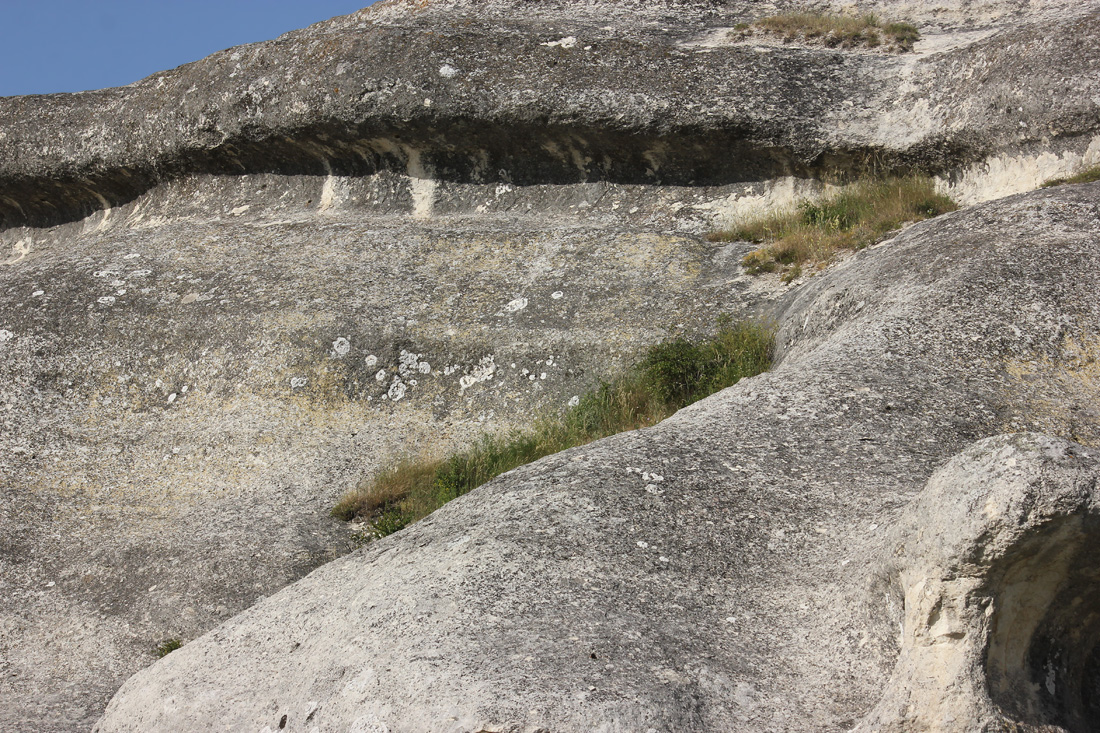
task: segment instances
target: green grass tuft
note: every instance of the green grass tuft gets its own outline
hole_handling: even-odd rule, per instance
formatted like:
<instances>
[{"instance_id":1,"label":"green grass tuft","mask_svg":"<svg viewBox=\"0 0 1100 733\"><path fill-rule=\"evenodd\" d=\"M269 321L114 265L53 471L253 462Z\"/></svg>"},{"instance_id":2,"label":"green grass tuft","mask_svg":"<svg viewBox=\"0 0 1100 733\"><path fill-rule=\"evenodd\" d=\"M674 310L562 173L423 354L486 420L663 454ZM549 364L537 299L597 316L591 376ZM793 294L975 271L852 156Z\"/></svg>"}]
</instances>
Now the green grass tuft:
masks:
<instances>
[{"instance_id":1,"label":"green grass tuft","mask_svg":"<svg viewBox=\"0 0 1100 733\"><path fill-rule=\"evenodd\" d=\"M806 201L793 208L749 221L733 229L711 233L708 237L711 241L746 241L766 244L743 258L742 264L750 274L782 271L789 281L800 275L804 265L827 263L839 250L857 250L872 244L905 223L926 219L959 208L949 197L935 192L933 179L922 176L909 176L857 183L838 193L814 202Z\"/></svg>"},{"instance_id":2,"label":"green grass tuft","mask_svg":"<svg viewBox=\"0 0 1100 733\"><path fill-rule=\"evenodd\" d=\"M1081 172L1073 176L1062 178L1051 179L1043 183L1041 187L1044 188L1068 184L1073 184L1088 183L1100 181L1100 165L1094 167Z\"/></svg>"},{"instance_id":3,"label":"green grass tuft","mask_svg":"<svg viewBox=\"0 0 1100 733\"><path fill-rule=\"evenodd\" d=\"M715 337L697 343L680 338L651 347L634 369L585 395L562 415L537 420L532 429L500 435L483 435L473 447L440 460L405 459L393 467L363 481L337 504L331 514L340 519L366 518L378 537L393 533L500 474L543 457L620 432L653 425L679 409L747 377L768 370L773 346L773 331L760 325L733 322L728 316L722 316Z\"/></svg>"},{"instance_id":4,"label":"green grass tuft","mask_svg":"<svg viewBox=\"0 0 1100 733\"><path fill-rule=\"evenodd\" d=\"M155 649L154 652L158 658L163 658L173 651L177 650L183 646L183 641L178 638L173 638L162 641Z\"/></svg>"}]
</instances>

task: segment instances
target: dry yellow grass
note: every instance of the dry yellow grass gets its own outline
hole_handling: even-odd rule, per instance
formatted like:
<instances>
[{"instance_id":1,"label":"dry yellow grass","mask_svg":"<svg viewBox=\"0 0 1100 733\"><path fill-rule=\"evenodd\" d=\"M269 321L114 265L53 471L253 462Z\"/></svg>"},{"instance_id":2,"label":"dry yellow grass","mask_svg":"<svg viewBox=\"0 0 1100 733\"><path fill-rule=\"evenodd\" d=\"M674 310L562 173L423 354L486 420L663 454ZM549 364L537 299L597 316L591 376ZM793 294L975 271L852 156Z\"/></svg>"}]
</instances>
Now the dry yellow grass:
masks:
<instances>
[{"instance_id":1,"label":"dry yellow grass","mask_svg":"<svg viewBox=\"0 0 1100 733\"><path fill-rule=\"evenodd\" d=\"M915 42L920 36L916 27L908 23L883 23L873 14L854 16L835 14L809 13L790 13L762 18L752 24L740 24L734 28L734 34L739 37L751 36L755 31L781 36L787 42L801 41L843 48L863 47L897 51L911 51Z\"/></svg>"},{"instance_id":2,"label":"dry yellow grass","mask_svg":"<svg viewBox=\"0 0 1100 733\"><path fill-rule=\"evenodd\" d=\"M856 183L840 192L816 202L805 202L794 208L749 221L733 229L711 233L708 237L711 241L747 241L765 243L764 247L745 256L741 264L752 274L780 271L789 279L797 276L805 264L827 263L839 250L857 250L872 244L907 222L914 222L957 209L957 205L947 196L936 193L933 180L925 176L906 176Z\"/></svg>"}]
</instances>

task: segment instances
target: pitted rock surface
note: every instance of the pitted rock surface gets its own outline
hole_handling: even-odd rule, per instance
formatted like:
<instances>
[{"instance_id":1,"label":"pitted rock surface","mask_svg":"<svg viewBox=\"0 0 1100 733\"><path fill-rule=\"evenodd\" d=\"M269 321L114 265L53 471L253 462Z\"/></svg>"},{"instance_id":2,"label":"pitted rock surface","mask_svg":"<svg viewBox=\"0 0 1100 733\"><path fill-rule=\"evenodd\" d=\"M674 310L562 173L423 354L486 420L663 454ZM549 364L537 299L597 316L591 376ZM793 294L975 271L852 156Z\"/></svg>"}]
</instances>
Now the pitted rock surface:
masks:
<instances>
[{"instance_id":1,"label":"pitted rock surface","mask_svg":"<svg viewBox=\"0 0 1100 733\"><path fill-rule=\"evenodd\" d=\"M54 223L125 203L160 183L187 174L277 173L364 175L394 169L415 179L474 184L562 184L601 180L625 184L724 185L874 166L879 170L915 164L943 174L1004 155L1054 156L1061 167L1100 157L1096 30L1100 12L1089 3L1053 2L1033 10L1029 3L879 3L870 7L889 19L914 19L928 36L916 53L901 55L791 46L775 39L730 40L728 31L739 22L803 6L783 1L762 6L739 2L388 2L266 42L235 48L127 86L93 93L0 99L0 227Z\"/></svg>"},{"instance_id":2,"label":"pitted rock surface","mask_svg":"<svg viewBox=\"0 0 1100 733\"><path fill-rule=\"evenodd\" d=\"M914 226L807 284L783 311L780 362L771 373L748 379L647 430L623 434L519 468L449 505L411 528L325 566L129 680L113 700L97 732L187 728L272 729L282 718L303 729L440 730L840 730L852 728L874 708L898 663L902 593L883 590L882 559L899 542L920 559L919 535L965 535L958 509L917 509L921 528L893 530L936 466L983 437L1037 428L1095 446L1100 444L1095 373L1100 315L1095 295L1100 268L1100 184L1017 196ZM1030 729L1066 723L1056 705L1034 718L1012 709L988 708ZM945 542L938 568L1000 544ZM955 470L961 486L926 491L966 491L970 482L1000 485L978 467ZM939 730L975 730L957 705L932 726ZM1083 488L1095 495L1096 455L1084 449ZM999 441L972 450L977 465L1001 461ZM948 700L956 688L948 685L913 698ZM1062 379L1039 376L1053 362L1067 366ZM1077 510L1042 503L1048 515ZM1005 477L1007 495L1021 489Z\"/></svg>"},{"instance_id":3,"label":"pitted rock surface","mask_svg":"<svg viewBox=\"0 0 1100 733\"><path fill-rule=\"evenodd\" d=\"M822 190L826 178L923 167L964 204L1024 190L1100 162L1095 6L1075 2L869 3L882 18L915 21L925 37L909 55L805 47L772 39L730 40L734 24L802 6L732 2L494 2L391 2L106 91L0 100L0 731L87 731L124 680L153 661L156 644L175 637L189 643L126 688L102 726L200 729L215 722L277 727L284 704L290 726L420 728L531 723L559 728L812 729L847 726L870 708L894 672L897 642L855 581L890 575L871 560L890 521L938 463L976 438L1030 429L1096 444L1095 305L1095 187L1051 191L953 215L797 284L744 276L738 264L751 245L705 243L702 232ZM641 348L667 335L706 332L720 313L782 320L782 366L651 431L621 437L524 469L407 533L322 569L304 587L335 577L333 630L288 642L303 660L250 634L257 617L285 641L278 615L250 616L217 633L257 667L234 671L202 634L352 547L350 532L326 512L360 477L406 454L438 455L486 430L522 425L630 364ZM181 668L195 684L254 685L191 710L159 670ZM313 630L326 606L294 591L254 610L273 615L276 603ZM423 694L458 678L470 695ZM312 682L272 673L287 658Z\"/></svg>"},{"instance_id":4,"label":"pitted rock surface","mask_svg":"<svg viewBox=\"0 0 1100 733\"><path fill-rule=\"evenodd\" d=\"M754 285L737 271L744 245L710 245L675 233L547 224L541 231L501 221L476 227L332 217L280 223L241 215L224 220L101 231L62 230L4 273L0 421L7 446L0 459L6 483L0 507L3 661L1 728L66 728L103 705L123 679L154 659L152 649L163 639L193 637L351 547L346 528L326 515L339 497L370 471L406 455L435 454L474 439L480 430L517 426L542 410L554 412L632 359L638 349L671 333L713 328L717 313L745 310L739 294Z\"/></svg>"}]
</instances>

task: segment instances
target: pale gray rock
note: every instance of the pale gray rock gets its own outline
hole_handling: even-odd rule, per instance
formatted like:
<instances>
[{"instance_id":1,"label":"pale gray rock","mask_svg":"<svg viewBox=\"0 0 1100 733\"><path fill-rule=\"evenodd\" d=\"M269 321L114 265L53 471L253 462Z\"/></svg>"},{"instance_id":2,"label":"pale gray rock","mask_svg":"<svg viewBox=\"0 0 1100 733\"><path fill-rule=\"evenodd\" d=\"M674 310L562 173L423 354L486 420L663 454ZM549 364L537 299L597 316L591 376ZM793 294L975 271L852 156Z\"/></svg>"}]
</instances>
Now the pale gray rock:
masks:
<instances>
[{"instance_id":1,"label":"pale gray rock","mask_svg":"<svg viewBox=\"0 0 1100 733\"><path fill-rule=\"evenodd\" d=\"M86 93L0 99L0 227L57 223L128 202L159 183L191 174L235 175L265 173L360 176L389 171L456 184L567 184L606 180L623 184L706 185L748 184L787 175L831 174L873 166L879 171L914 164L945 175L994 155L1085 155L1100 129L1097 32L1100 13L1092 3L1054 2L1037 7L1017 0L986 3L876 3L883 18L915 20L929 37L920 53L902 55L796 46L765 38L733 43L728 31L739 22L806 6L784 1L761 6L744 2L406 2L394 0L266 42L227 50L125 87ZM462 210L476 209L476 196L468 194Z\"/></svg>"},{"instance_id":2,"label":"pale gray rock","mask_svg":"<svg viewBox=\"0 0 1100 733\"><path fill-rule=\"evenodd\" d=\"M557 412L603 377L624 368L638 349L671 333L712 329L717 313L744 311L743 293L754 284L740 275L737 262L746 245L711 245L682 234L557 221L424 222L269 208L263 214L191 213L139 200L135 209L111 212L110 219L36 232L31 254L0 272L0 327L12 335L0 344L0 473L0 596L0 730L87 730L120 683L154 659L153 649L166 638L189 640L353 546L347 528L327 512L362 476L407 454L435 454L474 439L479 431L519 425L541 411ZM302 199L323 194L321 180L300 188Z\"/></svg>"},{"instance_id":3,"label":"pale gray rock","mask_svg":"<svg viewBox=\"0 0 1100 733\"><path fill-rule=\"evenodd\" d=\"M939 470L893 530L885 548L884 592L897 610L903 609L901 651L884 696L859 729L869 731L956 730L1093 730L1100 715L1100 627L1097 623L1097 554L1100 550L1100 452L1072 443L1036 434L1018 434L980 441Z\"/></svg>"},{"instance_id":4,"label":"pale gray rock","mask_svg":"<svg viewBox=\"0 0 1100 733\"><path fill-rule=\"evenodd\" d=\"M283 715L293 730L528 731L900 730L995 730L1003 718L1027 730L1088 730L1094 718L1096 620L1086 609L1093 595L1098 456L1095 451L1052 438L1028 435L982 438L1037 428L1095 446L1100 441L1095 368L1099 338L1100 184L1016 196L908 228L894 239L857 255L802 288L781 314L779 364L646 430L623 434L519 468L449 505L419 524L325 566L127 681L95 730L276 729ZM981 662L986 649L1005 650L1005 662ZM1050 693L1020 694L1051 679Z\"/></svg>"},{"instance_id":5,"label":"pale gray rock","mask_svg":"<svg viewBox=\"0 0 1100 733\"><path fill-rule=\"evenodd\" d=\"M811 176L919 166L941 173L944 186L988 199L1100 161L1095 7L1085 2L874 3L876 13L917 22L926 38L906 56L729 39L734 23L796 6L785 2L389 2L264 43L227 51L117 90L0 100L0 730L87 731L122 682L153 659L159 641L193 639L351 548L353 538L326 512L360 477L406 453L441 453L486 429L505 429L559 408L665 334L705 332L719 313L783 318L782 347L792 376L768 376L698 409L661 428L572 454L599 457L591 474L567 455L539 467L569 482L540 498L524 488L499 516L468 502L446 510L496 554L455 559L457 587L432 562L398 573L373 551L321 572L361 575L363 563L380 563L379 598L391 598L401 577L461 604L455 646L371 641L407 675L375 699L391 707L346 718L326 702L334 726L372 714L414 727L460 704L468 720L635 720L670 711L653 725L799 727L846 723L868 709L893 669L893 651L865 652L842 674L822 649L848 647L889 623L840 621L866 604L853 585L872 565L835 556L872 523L878 531L939 462L980 436L1025 429L1096 443L1094 285L1095 192L1063 190L947 218L926 240L903 234L897 260L869 252L804 288L744 276L737 263L750 246L707 244L697 235L747 212L822 189ZM432 677L409 659L438 661L483 694L430 702L417 681ZM833 612L832 631L757 625L780 608L800 617ZM622 636L597 602L573 599L587 584L620 604ZM626 466L663 475L666 460L686 493L667 493ZM743 661L698 662L704 645L747 650ZM471 653L480 635L505 655L487 666ZM558 581L532 574L540 562L574 562ZM590 564L587 546L621 559L622 571ZM414 533L460 540L435 519ZM574 637L599 643L577 667ZM562 668L592 679L563 692ZM481 572L494 566L514 575L514 588ZM556 706L586 692L598 708ZM398 604L393 629L419 625ZM562 510L580 486L591 503ZM241 693L239 716L251 716L255 701ZM192 726L183 711L161 727ZM527 609L511 622L508 597Z\"/></svg>"}]
</instances>

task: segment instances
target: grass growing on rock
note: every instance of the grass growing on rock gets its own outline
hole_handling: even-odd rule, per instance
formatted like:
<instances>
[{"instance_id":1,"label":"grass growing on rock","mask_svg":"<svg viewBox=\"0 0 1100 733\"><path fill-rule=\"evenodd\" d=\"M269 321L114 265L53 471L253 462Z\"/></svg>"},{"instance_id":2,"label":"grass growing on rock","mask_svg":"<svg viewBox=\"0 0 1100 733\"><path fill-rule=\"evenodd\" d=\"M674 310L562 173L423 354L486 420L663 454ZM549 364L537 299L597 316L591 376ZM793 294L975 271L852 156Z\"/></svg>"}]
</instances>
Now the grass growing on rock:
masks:
<instances>
[{"instance_id":1,"label":"grass growing on rock","mask_svg":"<svg viewBox=\"0 0 1100 733\"><path fill-rule=\"evenodd\" d=\"M788 43L797 41L820 44L829 47L853 48L857 47L878 48L900 52L911 51L920 34L913 24L897 22L883 23L873 14L855 16L835 14L809 13L790 13L762 18L752 24L740 24L733 29L734 36L742 38L752 35L755 30L780 36Z\"/></svg>"},{"instance_id":2,"label":"grass growing on rock","mask_svg":"<svg viewBox=\"0 0 1100 733\"><path fill-rule=\"evenodd\" d=\"M635 368L585 395L562 415L538 419L532 429L499 435L484 434L473 447L438 461L408 458L374 476L365 479L333 508L332 516L347 520L362 518L369 520L375 535L385 537L504 472L540 458L620 432L653 425L679 409L747 377L766 371L772 362L773 336L771 329L755 324L733 322L723 315L715 336L698 343L679 338L651 347Z\"/></svg>"},{"instance_id":3,"label":"grass growing on rock","mask_svg":"<svg viewBox=\"0 0 1100 733\"><path fill-rule=\"evenodd\" d=\"M1044 188L1068 184L1075 184L1088 183L1100 181L1100 165L1094 167L1081 172L1073 176L1062 178L1057 178L1051 179L1043 183L1041 187Z\"/></svg>"},{"instance_id":4,"label":"grass growing on rock","mask_svg":"<svg viewBox=\"0 0 1100 733\"><path fill-rule=\"evenodd\" d=\"M173 638L162 641L154 650L154 652L158 658L163 658L173 651L177 650L183 646L182 640L178 638Z\"/></svg>"},{"instance_id":5,"label":"grass growing on rock","mask_svg":"<svg viewBox=\"0 0 1100 733\"><path fill-rule=\"evenodd\" d=\"M859 182L835 194L816 201L806 201L793 208L749 221L733 229L711 233L708 237L711 241L747 241L766 244L743 258L742 264L750 274L781 271L787 281L799 276L803 265L828 262L839 250L857 250L874 243L905 223L923 220L959 208L949 197L935 192L933 179L923 176L908 176Z\"/></svg>"}]
</instances>

